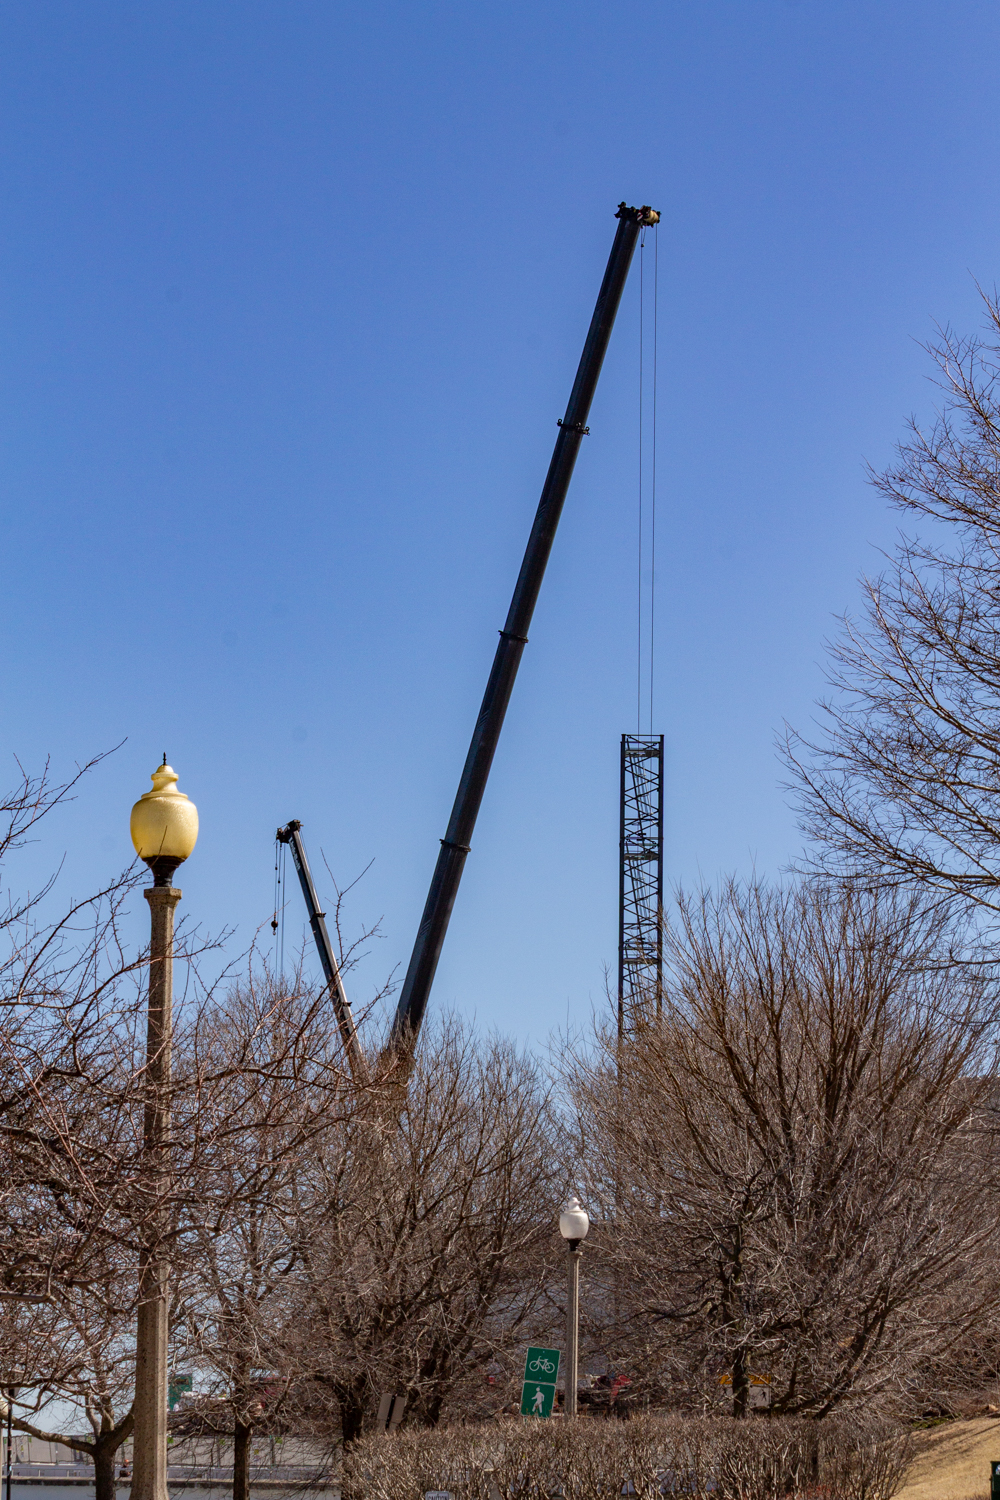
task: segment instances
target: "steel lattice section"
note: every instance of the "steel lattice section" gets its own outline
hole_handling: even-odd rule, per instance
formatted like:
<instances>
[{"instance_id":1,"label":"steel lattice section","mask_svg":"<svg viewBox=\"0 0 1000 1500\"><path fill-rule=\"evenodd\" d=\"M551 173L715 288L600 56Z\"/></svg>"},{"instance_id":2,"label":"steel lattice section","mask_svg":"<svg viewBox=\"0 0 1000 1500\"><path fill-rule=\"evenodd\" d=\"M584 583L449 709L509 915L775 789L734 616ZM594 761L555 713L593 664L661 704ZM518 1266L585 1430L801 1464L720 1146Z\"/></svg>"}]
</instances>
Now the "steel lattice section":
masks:
<instances>
[{"instance_id":1,"label":"steel lattice section","mask_svg":"<svg viewBox=\"0 0 1000 1500\"><path fill-rule=\"evenodd\" d=\"M621 745L621 801L619 911L619 1034L623 1034L630 1019L652 1007L659 1010L662 995L663 799L664 775L663 736L623 734Z\"/></svg>"}]
</instances>

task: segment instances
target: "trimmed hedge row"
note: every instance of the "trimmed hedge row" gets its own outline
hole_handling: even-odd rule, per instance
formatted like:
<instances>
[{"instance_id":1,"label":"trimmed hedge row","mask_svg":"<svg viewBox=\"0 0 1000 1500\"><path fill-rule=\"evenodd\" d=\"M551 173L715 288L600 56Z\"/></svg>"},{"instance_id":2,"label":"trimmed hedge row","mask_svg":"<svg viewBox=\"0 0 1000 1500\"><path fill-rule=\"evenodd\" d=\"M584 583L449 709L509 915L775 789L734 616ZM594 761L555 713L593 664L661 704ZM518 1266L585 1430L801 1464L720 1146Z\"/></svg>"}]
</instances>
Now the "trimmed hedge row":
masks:
<instances>
[{"instance_id":1,"label":"trimmed hedge row","mask_svg":"<svg viewBox=\"0 0 1000 1500\"><path fill-rule=\"evenodd\" d=\"M896 1425L882 1419L845 1417L825 1420L692 1418L646 1415L624 1422L529 1422L510 1420L477 1427L413 1430L361 1440L344 1459L344 1500L423 1500L428 1491L442 1491L459 1500L617 1500L621 1497L683 1496L703 1500L891 1500L901 1486L912 1459L912 1438Z\"/></svg>"}]
</instances>

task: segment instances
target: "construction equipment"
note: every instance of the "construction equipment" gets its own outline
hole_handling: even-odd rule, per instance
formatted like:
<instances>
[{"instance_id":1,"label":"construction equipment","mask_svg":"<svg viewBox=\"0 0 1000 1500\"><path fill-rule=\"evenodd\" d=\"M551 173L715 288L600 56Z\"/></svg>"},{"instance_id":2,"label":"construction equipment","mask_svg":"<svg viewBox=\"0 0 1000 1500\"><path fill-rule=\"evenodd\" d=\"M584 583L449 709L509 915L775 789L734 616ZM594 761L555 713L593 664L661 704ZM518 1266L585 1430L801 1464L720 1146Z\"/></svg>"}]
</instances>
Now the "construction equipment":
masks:
<instances>
[{"instance_id":1,"label":"construction equipment","mask_svg":"<svg viewBox=\"0 0 1000 1500\"><path fill-rule=\"evenodd\" d=\"M587 419L634 252L643 228L659 222L659 214L649 207L628 207L623 201L617 212L618 227L565 414L558 422L559 431L506 620L503 627L446 832L443 839L394 1018L387 1050L394 1053L416 1044L494 756L550 552L582 439L588 432ZM315 896L298 832L299 824L293 821L287 829L317 942L346 1045L359 1051L351 1022L349 1045L342 1016L350 1014L329 945Z\"/></svg>"},{"instance_id":2,"label":"construction equipment","mask_svg":"<svg viewBox=\"0 0 1000 1500\"><path fill-rule=\"evenodd\" d=\"M634 1025L639 1017L661 1012L663 988L663 942L662 919L664 887L664 736L625 733L621 741L620 808L618 1038L623 1041L627 1027Z\"/></svg>"},{"instance_id":3,"label":"construction equipment","mask_svg":"<svg viewBox=\"0 0 1000 1500\"><path fill-rule=\"evenodd\" d=\"M346 994L325 921L325 913L320 908L307 858L300 834L301 822L294 819L276 831L276 839L291 849L293 861L300 883L321 963L352 1074L356 1082L363 1082L367 1076L367 1064L358 1039L350 1003Z\"/></svg>"}]
</instances>

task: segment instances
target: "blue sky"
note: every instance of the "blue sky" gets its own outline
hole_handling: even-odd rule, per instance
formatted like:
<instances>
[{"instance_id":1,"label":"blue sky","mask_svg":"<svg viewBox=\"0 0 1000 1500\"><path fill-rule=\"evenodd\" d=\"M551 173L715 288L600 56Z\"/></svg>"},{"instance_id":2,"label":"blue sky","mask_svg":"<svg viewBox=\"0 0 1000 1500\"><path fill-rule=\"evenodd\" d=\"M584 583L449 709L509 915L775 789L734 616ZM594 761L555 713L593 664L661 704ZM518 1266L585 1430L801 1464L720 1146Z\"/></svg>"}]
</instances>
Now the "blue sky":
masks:
<instances>
[{"instance_id":1,"label":"blue sky","mask_svg":"<svg viewBox=\"0 0 1000 1500\"><path fill-rule=\"evenodd\" d=\"M383 917L385 937L351 981L359 1000L407 954L611 240L619 199L659 207L659 487L655 727L667 737L669 877L690 883L732 871L776 874L801 847L773 749L782 721L806 726L823 681L823 642L897 524L864 482L864 462L885 463L909 413L932 408L924 341L937 320L971 332L980 322L974 278L993 286L997 259L997 10L983 3L496 3L61 3L9 0L0 16L0 464L6 549L2 618L4 756L58 770L125 741L24 858L18 879L33 881L66 853L60 893L79 896L129 859L128 812L164 749L201 812L202 838L182 877L187 912L209 929L234 926L233 956L271 919L274 826L296 815L327 893L320 850L344 883L374 860L348 911L349 926ZM589 1013L616 958L617 740L634 723L638 276L623 303L438 974L434 999L529 1039ZM302 912L292 891L285 952L302 940Z\"/></svg>"}]
</instances>

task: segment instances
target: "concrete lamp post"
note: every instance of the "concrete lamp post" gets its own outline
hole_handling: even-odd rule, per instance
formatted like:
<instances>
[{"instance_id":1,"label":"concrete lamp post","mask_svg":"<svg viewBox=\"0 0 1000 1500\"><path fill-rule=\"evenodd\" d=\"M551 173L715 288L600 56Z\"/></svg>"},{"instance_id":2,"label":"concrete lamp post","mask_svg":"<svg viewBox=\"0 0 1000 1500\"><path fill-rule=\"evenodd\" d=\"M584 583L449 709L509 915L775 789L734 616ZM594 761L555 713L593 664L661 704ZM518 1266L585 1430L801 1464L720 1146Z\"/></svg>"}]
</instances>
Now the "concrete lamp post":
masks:
<instances>
[{"instance_id":1,"label":"concrete lamp post","mask_svg":"<svg viewBox=\"0 0 1000 1500\"><path fill-rule=\"evenodd\" d=\"M164 1242L166 1225L162 1193L169 1167L172 981L174 911L183 893L171 884L176 867L192 853L198 836L198 815L195 805L176 788L177 776L165 759L152 775L153 787L133 805L130 828L134 847L153 872L154 886L144 891L151 917L143 1153L146 1162L147 1190L154 1207L141 1244L137 1331L131 1500L169 1500L167 1485L167 1438L168 1382L167 1365L168 1259Z\"/></svg>"},{"instance_id":2,"label":"concrete lamp post","mask_svg":"<svg viewBox=\"0 0 1000 1500\"><path fill-rule=\"evenodd\" d=\"M567 1242L569 1254L568 1261L567 1326L566 1334L567 1348L564 1415L567 1420L575 1419L577 1412L579 1305L579 1270L582 1253L581 1245L589 1230L590 1224L589 1217L576 1195L572 1195L562 1211L559 1220L560 1233Z\"/></svg>"}]
</instances>

